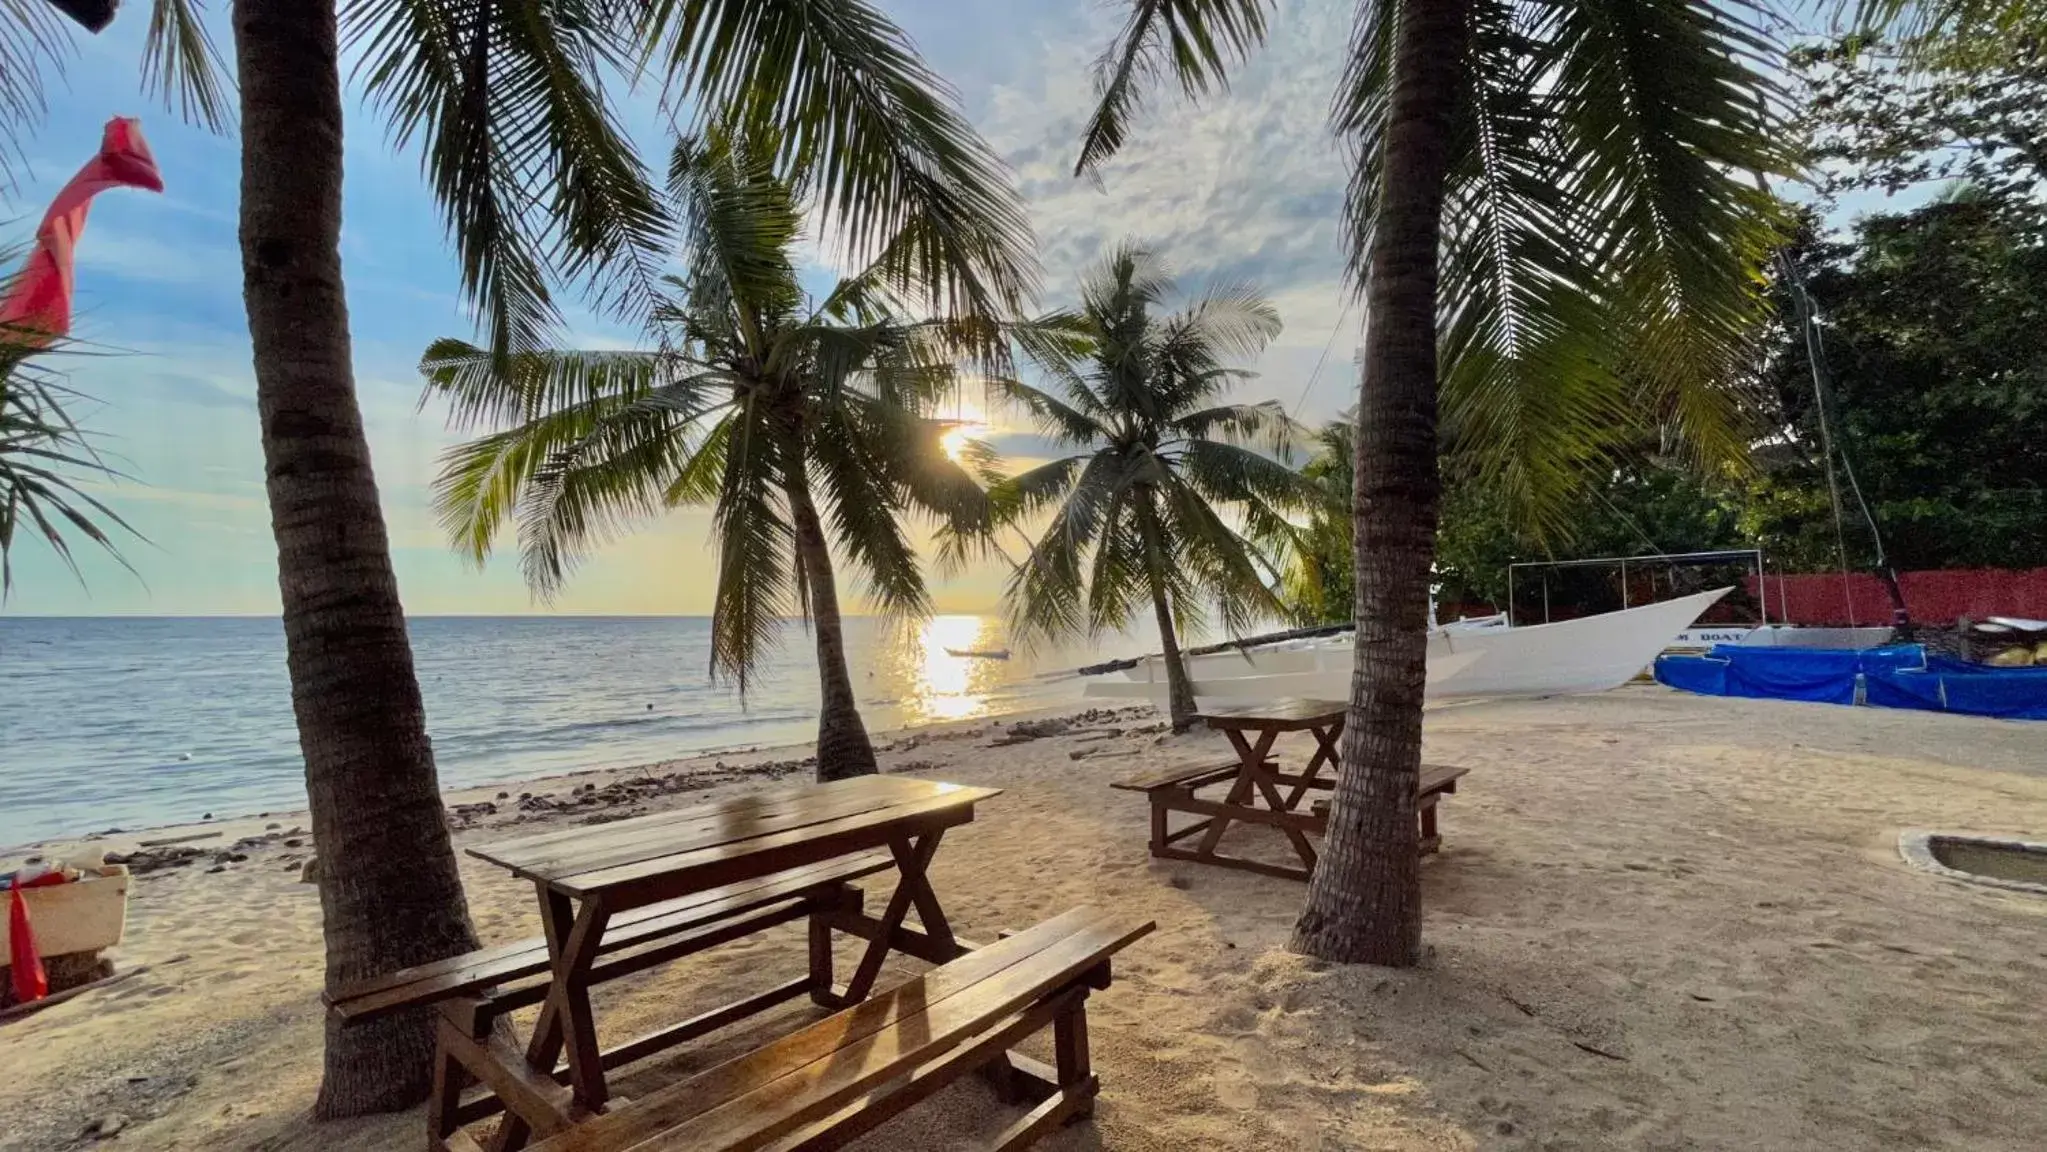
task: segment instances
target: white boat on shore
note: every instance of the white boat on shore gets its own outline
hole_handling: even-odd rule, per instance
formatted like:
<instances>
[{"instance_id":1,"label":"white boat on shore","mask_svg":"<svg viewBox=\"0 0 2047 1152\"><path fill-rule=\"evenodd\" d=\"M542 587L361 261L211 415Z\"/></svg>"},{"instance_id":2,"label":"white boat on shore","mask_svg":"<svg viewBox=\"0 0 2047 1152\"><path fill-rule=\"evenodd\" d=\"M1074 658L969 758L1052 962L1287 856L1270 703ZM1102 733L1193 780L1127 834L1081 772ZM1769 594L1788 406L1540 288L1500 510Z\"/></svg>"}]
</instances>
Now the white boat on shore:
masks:
<instances>
[{"instance_id":1,"label":"white boat on shore","mask_svg":"<svg viewBox=\"0 0 2047 1152\"><path fill-rule=\"evenodd\" d=\"M1674 638L1731 589L1721 588L1677 599L1556 623L1514 627L1495 617L1432 629L1428 647L1427 695L1430 702L1479 697L1530 696L1599 692L1618 686L1642 672ZM1349 636L1193 657L1187 663L1197 699L1236 702L1298 697L1343 699L1349 695L1353 655ZM1167 688L1164 664L1154 655L1123 671L1124 681L1104 677L1084 687L1086 697L1164 699Z\"/></svg>"}]
</instances>

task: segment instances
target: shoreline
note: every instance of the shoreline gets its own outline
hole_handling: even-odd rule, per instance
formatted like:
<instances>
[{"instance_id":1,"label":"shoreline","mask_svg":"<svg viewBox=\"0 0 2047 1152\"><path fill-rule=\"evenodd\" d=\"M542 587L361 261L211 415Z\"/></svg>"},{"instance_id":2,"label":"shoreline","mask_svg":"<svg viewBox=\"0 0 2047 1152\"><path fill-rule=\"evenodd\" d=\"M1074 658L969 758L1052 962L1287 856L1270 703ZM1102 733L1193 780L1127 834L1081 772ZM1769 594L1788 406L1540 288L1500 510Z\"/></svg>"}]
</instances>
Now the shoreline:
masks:
<instances>
[{"instance_id":1,"label":"shoreline","mask_svg":"<svg viewBox=\"0 0 2047 1152\"><path fill-rule=\"evenodd\" d=\"M551 797L564 784L591 785L608 801L586 806L589 813L611 811L619 797L603 790L623 780L668 777L666 790L642 792L640 798L703 789L736 781L773 779L814 763L814 742L713 749L627 765L592 767L439 789L443 807L450 815L451 831L463 831L481 821L461 811L475 805L518 804L520 793ZM0 874L28 862L96 852L130 855L188 844L211 848L277 832L274 842L311 837L309 809L301 807L204 819L54 835L0 847ZM962 732L1110 710L1100 702L1076 700L956 720L938 721L870 732L877 752L897 750L903 741L946 738ZM564 814L574 809L564 806L555 810ZM1134 706L1150 712L1148 703Z\"/></svg>"}]
</instances>

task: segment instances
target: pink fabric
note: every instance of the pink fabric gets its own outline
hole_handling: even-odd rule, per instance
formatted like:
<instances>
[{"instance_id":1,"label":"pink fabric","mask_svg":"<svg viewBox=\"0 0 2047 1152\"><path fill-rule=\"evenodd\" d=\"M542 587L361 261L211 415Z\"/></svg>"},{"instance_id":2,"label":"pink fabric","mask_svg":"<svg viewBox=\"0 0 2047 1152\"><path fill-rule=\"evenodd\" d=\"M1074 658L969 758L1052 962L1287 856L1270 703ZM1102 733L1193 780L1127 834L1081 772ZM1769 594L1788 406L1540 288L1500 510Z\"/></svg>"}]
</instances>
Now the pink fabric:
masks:
<instances>
[{"instance_id":1,"label":"pink fabric","mask_svg":"<svg viewBox=\"0 0 2047 1152\"><path fill-rule=\"evenodd\" d=\"M19 278L0 304L0 338L41 343L45 338L66 335L70 329L74 249L84 229L91 200L100 192L111 187L138 187L161 193L164 186L137 119L117 117L106 123L100 153L87 163L57 195L39 227L34 248Z\"/></svg>"}]
</instances>

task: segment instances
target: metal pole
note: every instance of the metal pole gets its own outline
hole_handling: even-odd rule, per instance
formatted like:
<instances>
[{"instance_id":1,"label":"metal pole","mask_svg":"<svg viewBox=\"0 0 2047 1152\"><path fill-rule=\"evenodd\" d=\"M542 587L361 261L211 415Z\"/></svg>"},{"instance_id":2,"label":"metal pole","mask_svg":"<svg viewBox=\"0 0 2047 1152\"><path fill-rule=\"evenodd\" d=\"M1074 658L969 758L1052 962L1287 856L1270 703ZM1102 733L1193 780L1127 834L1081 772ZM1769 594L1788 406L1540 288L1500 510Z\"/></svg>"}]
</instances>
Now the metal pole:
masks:
<instances>
[{"instance_id":1,"label":"metal pole","mask_svg":"<svg viewBox=\"0 0 2047 1152\"><path fill-rule=\"evenodd\" d=\"M1550 601L1547 569L1543 574L1543 589L1544 623L1547 624L1551 622L1550 615Z\"/></svg>"},{"instance_id":2,"label":"metal pole","mask_svg":"<svg viewBox=\"0 0 2047 1152\"><path fill-rule=\"evenodd\" d=\"M1507 623L1510 628L1514 626L1515 584L1515 573L1516 565L1510 564L1509 569L1509 593L1507 609Z\"/></svg>"},{"instance_id":3,"label":"metal pole","mask_svg":"<svg viewBox=\"0 0 2047 1152\"><path fill-rule=\"evenodd\" d=\"M1760 608L1762 626L1768 627L1769 623L1767 605L1767 587L1764 578L1763 557L1760 549L1755 549L1754 554L1754 562L1758 580L1758 597Z\"/></svg>"},{"instance_id":4,"label":"metal pole","mask_svg":"<svg viewBox=\"0 0 2047 1152\"><path fill-rule=\"evenodd\" d=\"M1621 595L1624 610L1630 607L1627 566L1627 562L1624 557L1620 562Z\"/></svg>"}]
</instances>

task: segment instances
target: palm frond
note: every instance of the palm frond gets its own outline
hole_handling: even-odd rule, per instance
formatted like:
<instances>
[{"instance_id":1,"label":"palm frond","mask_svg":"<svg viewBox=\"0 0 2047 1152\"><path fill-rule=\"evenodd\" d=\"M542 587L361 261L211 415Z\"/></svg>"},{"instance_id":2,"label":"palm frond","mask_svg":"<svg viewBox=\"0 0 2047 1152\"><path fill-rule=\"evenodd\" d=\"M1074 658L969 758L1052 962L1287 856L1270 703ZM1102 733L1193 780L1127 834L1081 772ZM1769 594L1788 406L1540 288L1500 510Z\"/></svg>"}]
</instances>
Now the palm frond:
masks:
<instances>
[{"instance_id":1,"label":"palm frond","mask_svg":"<svg viewBox=\"0 0 2047 1152\"><path fill-rule=\"evenodd\" d=\"M1063 444L1090 444L1109 435L1108 430L1093 417L1042 390L1013 379L995 379L988 382L989 393L1000 403L1029 414L1046 434Z\"/></svg>"},{"instance_id":2,"label":"palm frond","mask_svg":"<svg viewBox=\"0 0 2047 1152\"><path fill-rule=\"evenodd\" d=\"M357 74L400 148L417 143L459 259L463 289L479 306L489 348L497 356L541 350L558 319L550 285L557 278L582 283L626 317L645 317L656 304L661 257L671 228L634 149L614 117L601 77L627 55L609 0L480 0L455 7L435 0L366 0L349 8L348 46L361 54Z\"/></svg>"},{"instance_id":3,"label":"palm frond","mask_svg":"<svg viewBox=\"0 0 2047 1152\"><path fill-rule=\"evenodd\" d=\"M1176 482L1161 488L1168 534L1175 544L1176 568L1190 576L1190 585L1201 590L1214 605L1225 629L1230 635L1242 635L1260 620L1282 617L1286 611L1271 587L1278 568L1247 537L1225 523L1205 496L1188 483ZM1199 598L1188 596L1185 603L1197 603Z\"/></svg>"},{"instance_id":4,"label":"palm frond","mask_svg":"<svg viewBox=\"0 0 2047 1152\"><path fill-rule=\"evenodd\" d=\"M234 117L227 66L204 23L203 0L152 0L150 21L145 40L142 73L144 92L171 108L186 122L199 124L217 133L229 129Z\"/></svg>"},{"instance_id":5,"label":"palm frond","mask_svg":"<svg viewBox=\"0 0 2047 1152\"><path fill-rule=\"evenodd\" d=\"M902 446L875 415L859 406L843 406L819 424L804 446L813 463L814 488L822 490L827 529L843 555L861 574L866 593L885 617L900 619L928 613L930 605L915 550L902 529L902 499L890 479L903 463L885 455Z\"/></svg>"},{"instance_id":6,"label":"palm frond","mask_svg":"<svg viewBox=\"0 0 2047 1152\"><path fill-rule=\"evenodd\" d=\"M1303 430L1279 401L1273 400L1250 404L1229 404L1193 411L1176 417L1169 423L1174 436L1194 441L1221 439L1236 444L1255 446L1262 451L1281 458L1288 456Z\"/></svg>"},{"instance_id":7,"label":"palm frond","mask_svg":"<svg viewBox=\"0 0 2047 1152\"><path fill-rule=\"evenodd\" d=\"M115 540L115 532L145 540L116 510L84 486L124 479L124 474L96 449L93 436L79 425L66 409L85 398L42 361L61 353L47 348L26 352L19 346L0 345L0 601L13 591L13 552L24 526L57 556L77 579L84 580L71 542L74 535L105 550L116 562L133 572Z\"/></svg>"},{"instance_id":8,"label":"palm frond","mask_svg":"<svg viewBox=\"0 0 2047 1152\"><path fill-rule=\"evenodd\" d=\"M1257 286L1241 281L1223 281L1210 285L1190 307L1161 321L1162 346L1198 349L1207 360L1254 358L1284 330L1281 317L1269 298Z\"/></svg>"},{"instance_id":9,"label":"palm frond","mask_svg":"<svg viewBox=\"0 0 2047 1152\"><path fill-rule=\"evenodd\" d=\"M1543 74L1551 66L1555 11L1531 20L1526 10L1497 0L1475 7L1468 89L1455 118L1454 159L1446 193L1441 289L1442 403L1449 447L1512 495L1518 516L1554 534L1563 530L1570 494L1600 460L1609 430L1635 423L1634 401L1614 349L1613 317L1597 295L1595 270L1586 255L1596 247L1596 222L1567 194L1566 155Z\"/></svg>"},{"instance_id":10,"label":"palm frond","mask_svg":"<svg viewBox=\"0 0 2047 1152\"><path fill-rule=\"evenodd\" d=\"M1103 527L1092 553L1086 588L1086 628L1094 636L1120 629L1139 612L1148 599L1151 572L1146 562L1143 532L1137 521L1134 499L1148 498L1127 488L1114 493L1102 516Z\"/></svg>"},{"instance_id":11,"label":"palm frond","mask_svg":"<svg viewBox=\"0 0 2047 1152\"><path fill-rule=\"evenodd\" d=\"M951 90L918 59L902 31L863 0L652 0L645 7L640 34L666 76L672 99L693 104L703 122L733 125L770 122L781 128L778 171L814 196L826 228L849 267L864 267L893 243L904 281L922 286L945 312L1011 316L1034 291L1037 272L1027 217L1002 165L961 115Z\"/></svg>"},{"instance_id":12,"label":"palm frond","mask_svg":"<svg viewBox=\"0 0 2047 1152\"><path fill-rule=\"evenodd\" d=\"M1642 385L1641 406L1658 414L1700 463L1743 459L1745 448L1737 390L1766 310L1760 268L1785 234L1779 204L1751 182L1756 174L1790 175L1795 169L1781 113L1783 98L1773 74L1782 52L1761 25L1761 5L1737 0L1581 0L1560 10L1554 41L1553 93L1563 147L1569 159L1568 195L1585 210L1618 333L1629 343L1625 371Z\"/></svg>"},{"instance_id":13,"label":"palm frond","mask_svg":"<svg viewBox=\"0 0 2047 1152\"><path fill-rule=\"evenodd\" d=\"M785 468L800 467L802 462L786 460L764 405L751 401L740 406L727 439L724 470L713 515L714 539L718 548L710 673L729 675L743 694L760 659L777 642L784 613L794 604L807 614L808 596L797 577L793 533L783 492Z\"/></svg>"},{"instance_id":14,"label":"palm frond","mask_svg":"<svg viewBox=\"0 0 2047 1152\"><path fill-rule=\"evenodd\" d=\"M672 152L669 173L669 193L682 212L684 287L693 310L735 320L735 327L758 355L766 351L761 341L761 319L793 312L802 297L789 251L801 233L801 215L788 184L776 178L759 141L715 130L703 137L680 137Z\"/></svg>"},{"instance_id":15,"label":"palm frond","mask_svg":"<svg viewBox=\"0 0 2047 1152\"><path fill-rule=\"evenodd\" d=\"M1190 441L1180 448L1176 471L1189 486L1204 499L1219 505L1239 505L1246 509L1284 512L1308 510L1320 502L1324 493L1313 481L1278 460L1233 444L1203 439Z\"/></svg>"},{"instance_id":16,"label":"palm frond","mask_svg":"<svg viewBox=\"0 0 2047 1152\"><path fill-rule=\"evenodd\" d=\"M1118 522L1117 512L1131 483L1131 472L1127 464L1114 454L1098 452L1087 458L1060 501L1056 511L1008 582L1006 599L1012 634L1021 638L1054 636L1078 631L1087 626L1086 590L1082 577L1083 559L1109 526ZM1030 500L1012 488L1013 482L999 487L993 497L998 507L1014 515L1029 506L1044 506L1046 500ZM1048 482L1049 475L1032 477L1033 486Z\"/></svg>"},{"instance_id":17,"label":"palm frond","mask_svg":"<svg viewBox=\"0 0 2047 1152\"><path fill-rule=\"evenodd\" d=\"M19 140L40 124L47 109L45 84L47 76L61 72L72 51L72 31L47 0L0 0L0 181L11 185L23 161Z\"/></svg>"},{"instance_id":18,"label":"palm frond","mask_svg":"<svg viewBox=\"0 0 2047 1152\"><path fill-rule=\"evenodd\" d=\"M623 403L651 391L687 363L660 353L641 351L581 351L548 349L522 353L503 359L464 340L444 338L430 345L419 366L426 383L423 398L438 397L449 402L451 423L466 428L497 426L535 419L548 413L608 400Z\"/></svg>"},{"instance_id":19,"label":"palm frond","mask_svg":"<svg viewBox=\"0 0 2047 1152\"><path fill-rule=\"evenodd\" d=\"M1082 148L1074 169L1076 177L1097 171L1125 142L1129 121L1141 108L1148 91L1170 73L1190 99L1227 85L1227 72L1264 40L1269 0L1132 0L1126 23L1094 66L1097 107L1084 131Z\"/></svg>"}]
</instances>

